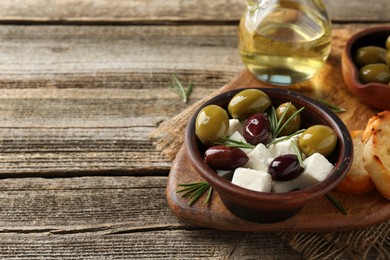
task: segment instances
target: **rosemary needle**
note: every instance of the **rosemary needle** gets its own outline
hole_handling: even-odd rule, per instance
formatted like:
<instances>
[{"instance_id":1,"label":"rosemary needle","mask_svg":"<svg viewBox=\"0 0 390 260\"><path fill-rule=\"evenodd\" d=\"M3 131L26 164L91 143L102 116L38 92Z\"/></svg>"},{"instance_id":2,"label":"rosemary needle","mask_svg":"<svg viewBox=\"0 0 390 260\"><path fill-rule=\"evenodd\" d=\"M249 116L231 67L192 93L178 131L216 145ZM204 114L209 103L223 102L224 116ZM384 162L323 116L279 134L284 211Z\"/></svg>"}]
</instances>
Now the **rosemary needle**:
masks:
<instances>
[{"instance_id":1,"label":"rosemary needle","mask_svg":"<svg viewBox=\"0 0 390 260\"><path fill-rule=\"evenodd\" d=\"M288 140L293 137L302 133L306 130L305 129L301 129L299 130L294 133L290 135L286 136L276 139L275 139L271 142L267 144L267 147L269 147L274 144L284 141Z\"/></svg>"},{"instance_id":2,"label":"rosemary needle","mask_svg":"<svg viewBox=\"0 0 390 260\"><path fill-rule=\"evenodd\" d=\"M196 191L203 186L203 183L198 183L200 184L195 184L191 186L189 186L185 188L178 191L177 191L178 193L182 192L186 192L182 194L182 197L186 197L190 196Z\"/></svg>"},{"instance_id":3,"label":"rosemary needle","mask_svg":"<svg viewBox=\"0 0 390 260\"><path fill-rule=\"evenodd\" d=\"M209 186L208 182L207 184L200 187L189 196L190 200L188 204L190 206L192 206L204 193L208 190Z\"/></svg>"},{"instance_id":4,"label":"rosemary needle","mask_svg":"<svg viewBox=\"0 0 390 260\"><path fill-rule=\"evenodd\" d=\"M213 189L212 186L210 186L208 192L206 199L204 202L204 204L208 204L211 198L212 193Z\"/></svg>"},{"instance_id":5,"label":"rosemary needle","mask_svg":"<svg viewBox=\"0 0 390 260\"><path fill-rule=\"evenodd\" d=\"M304 166L303 161L302 154L298 146L295 142L295 141L290 142L292 143L297 157L300 165L303 168L305 168L305 164Z\"/></svg>"},{"instance_id":6,"label":"rosemary needle","mask_svg":"<svg viewBox=\"0 0 390 260\"><path fill-rule=\"evenodd\" d=\"M239 141L232 139L223 137L219 139L221 140L214 143L216 144L225 145L226 147L230 147L246 149L252 149L256 147L256 146L251 144L240 141Z\"/></svg>"},{"instance_id":7,"label":"rosemary needle","mask_svg":"<svg viewBox=\"0 0 390 260\"><path fill-rule=\"evenodd\" d=\"M177 78L176 76L172 75L172 80L169 86L169 89L175 93L180 97L181 97L183 102L186 103L187 103L189 97L192 91L193 87L192 81L190 81L187 87L188 88L184 88L182 84Z\"/></svg>"},{"instance_id":8,"label":"rosemary needle","mask_svg":"<svg viewBox=\"0 0 390 260\"><path fill-rule=\"evenodd\" d=\"M278 127L275 134L275 137L278 136L285 126L297 115L303 110L304 110L304 107L301 107L301 108L292 114L285 122L282 126ZM283 115L280 119L280 121L281 123L285 114L288 110L288 107L283 114ZM279 122L278 121L278 126L279 126Z\"/></svg>"},{"instance_id":9,"label":"rosemary needle","mask_svg":"<svg viewBox=\"0 0 390 260\"><path fill-rule=\"evenodd\" d=\"M274 134L276 132L277 122L278 121L277 118L276 111L274 106L271 106L270 112L269 112L271 124L270 123L271 128L271 132L273 135L273 137L275 137Z\"/></svg>"},{"instance_id":10,"label":"rosemary needle","mask_svg":"<svg viewBox=\"0 0 390 260\"><path fill-rule=\"evenodd\" d=\"M271 107L269 112L270 122L271 131L273 138L276 138L280 133L286 126L292 120L303 110L304 110L304 107L302 107L298 110L293 113L292 115L287 118L286 119L284 123L283 122L285 118L287 115L287 113L292 105L292 103L288 102L285 109L284 110L279 119L277 115L275 108L273 106Z\"/></svg>"},{"instance_id":11,"label":"rosemary needle","mask_svg":"<svg viewBox=\"0 0 390 260\"><path fill-rule=\"evenodd\" d=\"M331 109L334 113L337 113L346 112L346 109L345 109L341 107L339 107L326 101L322 99L318 98L317 101Z\"/></svg>"},{"instance_id":12,"label":"rosemary needle","mask_svg":"<svg viewBox=\"0 0 390 260\"><path fill-rule=\"evenodd\" d=\"M281 116L280 119L277 119L276 110L275 112L275 116L277 120L276 121L276 126L275 128L274 137L277 137L278 135L278 133L283 129L280 129L281 127L282 122L284 118L287 114L287 113L289 110L292 104L293 103L289 102L288 101L287 106Z\"/></svg>"},{"instance_id":13,"label":"rosemary needle","mask_svg":"<svg viewBox=\"0 0 390 260\"><path fill-rule=\"evenodd\" d=\"M347 211L339 201L329 194L325 194L325 195L330 202L344 215L348 215L348 212Z\"/></svg>"},{"instance_id":14,"label":"rosemary needle","mask_svg":"<svg viewBox=\"0 0 390 260\"><path fill-rule=\"evenodd\" d=\"M183 191L182 197L188 197L190 201L188 203L189 206L192 206L208 189L208 193L206 199L204 203L205 204L209 203L209 202L211 198L212 188L209 184L208 182L191 182L193 183L188 183L178 184L178 186L183 187L182 189L178 190L177 189L177 193L182 193Z\"/></svg>"}]
</instances>

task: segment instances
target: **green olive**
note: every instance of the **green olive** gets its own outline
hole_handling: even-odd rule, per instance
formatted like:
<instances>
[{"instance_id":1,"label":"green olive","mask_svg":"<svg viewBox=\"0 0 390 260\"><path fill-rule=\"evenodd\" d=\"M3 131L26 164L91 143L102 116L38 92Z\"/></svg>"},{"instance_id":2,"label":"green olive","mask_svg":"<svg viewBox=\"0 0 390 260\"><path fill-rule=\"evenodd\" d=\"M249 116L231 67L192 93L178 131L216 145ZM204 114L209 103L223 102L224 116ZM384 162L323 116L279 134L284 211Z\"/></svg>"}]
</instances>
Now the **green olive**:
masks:
<instances>
[{"instance_id":1,"label":"green olive","mask_svg":"<svg viewBox=\"0 0 390 260\"><path fill-rule=\"evenodd\" d=\"M297 113L297 108L292 104L289 102L281 104L277 107L276 111L276 115L279 121L281 119L284 113L286 113L285 114L281 122L281 126L282 125L291 117L292 117L289 121L284 127L280 133L279 136L284 136L289 135L295 132L300 129L301 123L301 118L299 113L297 114L293 117L292 116L296 111Z\"/></svg>"},{"instance_id":2,"label":"green olive","mask_svg":"<svg viewBox=\"0 0 390 260\"><path fill-rule=\"evenodd\" d=\"M368 64L379 63L386 63L385 58L386 53L386 49L376 46L366 46L361 48L360 48L356 51L354 60L357 66L360 68Z\"/></svg>"},{"instance_id":3,"label":"green olive","mask_svg":"<svg viewBox=\"0 0 390 260\"><path fill-rule=\"evenodd\" d=\"M363 67L359 70L359 76L360 80L364 83L374 83L372 82L387 84L390 80L390 71L389 67L385 64L378 63L376 64L370 64Z\"/></svg>"},{"instance_id":4,"label":"green olive","mask_svg":"<svg viewBox=\"0 0 390 260\"><path fill-rule=\"evenodd\" d=\"M248 118L255 113L263 112L271 105L271 101L267 94L260 90L256 89L248 89L240 92L235 95L230 101L228 106L228 110L231 116L240 120L243 120Z\"/></svg>"},{"instance_id":5,"label":"green olive","mask_svg":"<svg viewBox=\"0 0 390 260\"><path fill-rule=\"evenodd\" d=\"M334 131L330 127L323 125L314 125L305 130L301 135L298 140L301 151L308 156L312 155L312 154L317 152L325 156L327 156L332 153L336 146L337 142L337 137Z\"/></svg>"},{"instance_id":6,"label":"green olive","mask_svg":"<svg viewBox=\"0 0 390 260\"><path fill-rule=\"evenodd\" d=\"M215 105L210 105L203 108L198 114L196 118L195 127L195 134L204 145L209 146L213 145L218 138L226 136L229 126L229 118L228 113L224 109L219 106Z\"/></svg>"},{"instance_id":7,"label":"green olive","mask_svg":"<svg viewBox=\"0 0 390 260\"><path fill-rule=\"evenodd\" d=\"M386 47L389 51L390 49L390 34L387 38L386 43Z\"/></svg>"},{"instance_id":8,"label":"green olive","mask_svg":"<svg viewBox=\"0 0 390 260\"><path fill-rule=\"evenodd\" d=\"M388 50L386 54L386 62L389 68L390 68L390 50Z\"/></svg>"}]
</instances>

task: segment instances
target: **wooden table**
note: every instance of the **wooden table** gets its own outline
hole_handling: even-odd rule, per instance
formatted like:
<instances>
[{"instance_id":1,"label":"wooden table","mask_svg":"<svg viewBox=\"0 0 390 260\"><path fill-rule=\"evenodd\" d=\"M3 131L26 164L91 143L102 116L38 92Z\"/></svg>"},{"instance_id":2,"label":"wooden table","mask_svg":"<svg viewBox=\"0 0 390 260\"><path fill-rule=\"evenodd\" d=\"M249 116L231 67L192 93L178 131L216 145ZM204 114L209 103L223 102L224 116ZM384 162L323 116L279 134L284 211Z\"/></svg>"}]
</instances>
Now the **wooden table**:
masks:
<instances>
[{"instance_id":1,"label":"wooden table","mask_svg":"<svg viewBox=\"0 0 390 260\"><path fill-rule=\"evenodd\" d=\"M274 233L246 233L217 231L189 225L178 220L168 208L165 197L165 189L171 161L155 149L149 134L162 123L185 109L190 105L228 82L244 68L237 51L237 23L245 8L244 0L191 0L187 1L171 0L120 1L116 0L0 0L0 177L0 258L34 259L83 258L95 259L162 258L219 258L302 259L301 255L293 250ZM326 3L335 28L345 27L357 30L376 23L390 23L390 6L387 0L328 1ZM195 87L189 104L184 104L167 87L173 73L184 82L192 80Z\"/></svg>"}]
</instances>

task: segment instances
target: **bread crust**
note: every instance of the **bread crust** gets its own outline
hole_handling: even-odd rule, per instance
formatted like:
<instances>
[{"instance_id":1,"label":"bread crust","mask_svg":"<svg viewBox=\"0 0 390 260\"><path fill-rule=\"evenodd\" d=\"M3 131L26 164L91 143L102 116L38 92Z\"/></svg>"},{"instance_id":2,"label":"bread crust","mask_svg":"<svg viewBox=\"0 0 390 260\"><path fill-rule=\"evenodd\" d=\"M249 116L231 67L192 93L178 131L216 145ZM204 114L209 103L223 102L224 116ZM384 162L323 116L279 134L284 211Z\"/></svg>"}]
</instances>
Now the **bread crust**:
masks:
<instances>
[{"instance_id":1,"label":"bread crust","mask_svg":"<svg viewBox=\"0 0 390 260\"><path fill-rule=\"evenodd\" d=\"M348 194L362 194L370 191L374 189L374 184L371 179L370 175L364 167L362 163L363 152L365 144L361 141L362 137L364 131L362 130L350 131L354 146L354 159L351 167L349 171L344 178L338 185L335 189L340 192Z\"/></svg>"},{"instance_id":2,"label":"bread crust","mask_svg":"<svg viewBox=\"0 0 390 260\"><path fill-rule=\"evenodd\" d=\"M363 155L364 167L369 173L374 184L377 189L385 198L390 199L390 111L384 111L377 114L369 120L365 130L362 136L362 140L365 144Z\"/></svg>"}]
</instances>

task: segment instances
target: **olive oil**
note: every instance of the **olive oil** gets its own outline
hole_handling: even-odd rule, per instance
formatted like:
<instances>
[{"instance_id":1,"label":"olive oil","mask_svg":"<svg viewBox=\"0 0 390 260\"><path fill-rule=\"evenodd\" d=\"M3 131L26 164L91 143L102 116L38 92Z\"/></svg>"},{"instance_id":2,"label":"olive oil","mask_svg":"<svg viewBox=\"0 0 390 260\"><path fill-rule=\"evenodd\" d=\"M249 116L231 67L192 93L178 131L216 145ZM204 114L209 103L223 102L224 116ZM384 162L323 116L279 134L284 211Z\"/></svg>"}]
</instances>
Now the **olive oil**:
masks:
<instances>
[{"instance_id":1,"label":"olive oil","mask_svg":"<svg viewBox=\"0 0 390 260\"><path fill-rule=\"evenodd\" d=\"M311 1L275 0L271 1L257 1L260 3L255 7L250 7L241 19L239 30L239 50L243 61L249 70L260 80L280 85L288 85L300 82L310 78L322 67L330 52L331 34L331 25L324 6L320 1L315 0Z\"/></svg>"}]
</instances>

